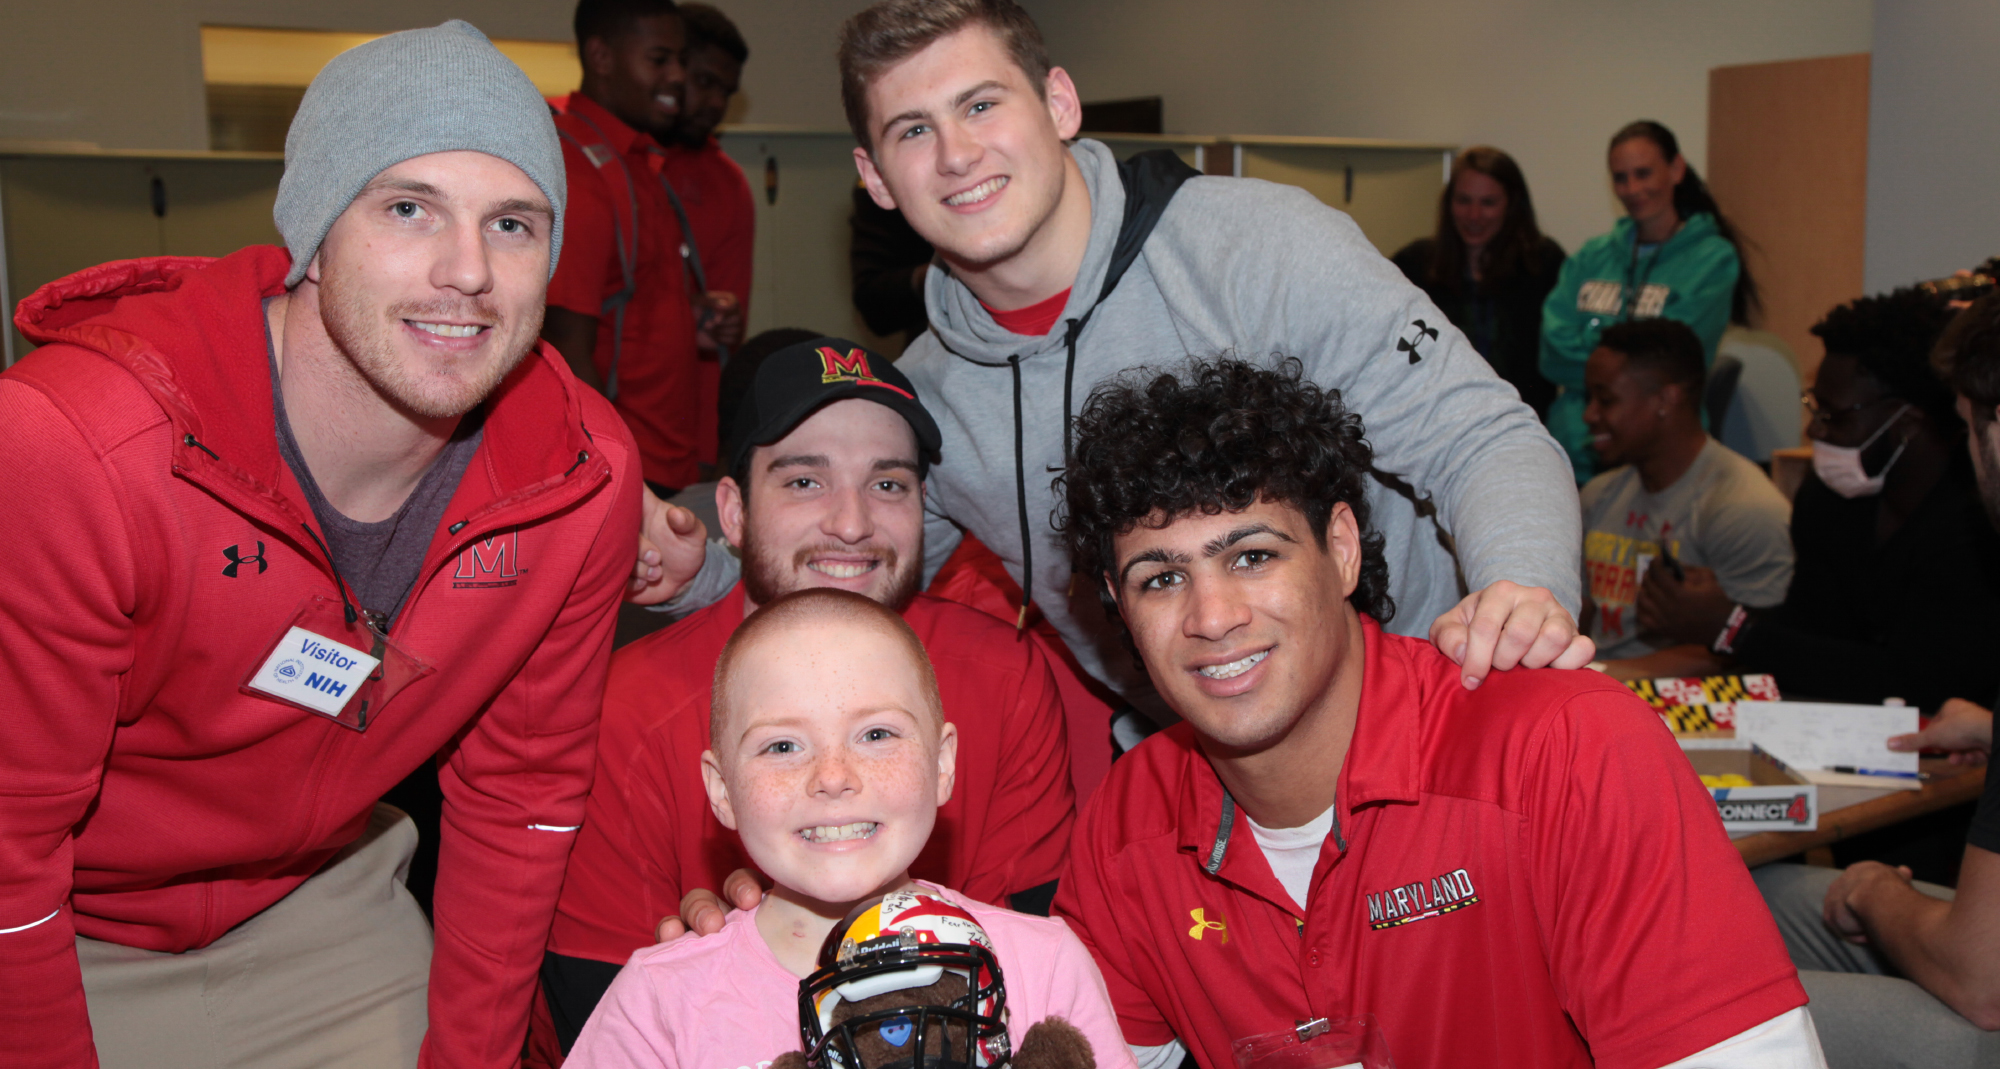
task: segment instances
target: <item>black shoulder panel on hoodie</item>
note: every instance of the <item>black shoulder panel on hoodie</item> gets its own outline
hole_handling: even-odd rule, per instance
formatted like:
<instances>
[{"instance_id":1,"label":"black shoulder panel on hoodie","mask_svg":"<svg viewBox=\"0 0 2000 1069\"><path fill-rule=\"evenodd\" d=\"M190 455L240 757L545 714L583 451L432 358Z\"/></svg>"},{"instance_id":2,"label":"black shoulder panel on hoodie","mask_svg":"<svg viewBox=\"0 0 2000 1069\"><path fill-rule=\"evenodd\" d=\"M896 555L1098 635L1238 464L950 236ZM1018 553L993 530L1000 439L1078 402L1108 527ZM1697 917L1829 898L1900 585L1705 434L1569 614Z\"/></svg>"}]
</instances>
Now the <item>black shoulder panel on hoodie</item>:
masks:
<instances>
[{"instance_id":1,"label":"black shoulder panel on hoodie","mask_svg":"<svg viewBox=\"0 0 2000 1069\"><path fill-rule=\"evenodd\" d=\"M1123 218L1098 301L1108 298L1125 272L1138 257L1144 244L1175 194L1185 181L1200 174L1169 149L1157 149L1135 154L1117 165L1125 196Z\"/></svg>"}]
</instances>

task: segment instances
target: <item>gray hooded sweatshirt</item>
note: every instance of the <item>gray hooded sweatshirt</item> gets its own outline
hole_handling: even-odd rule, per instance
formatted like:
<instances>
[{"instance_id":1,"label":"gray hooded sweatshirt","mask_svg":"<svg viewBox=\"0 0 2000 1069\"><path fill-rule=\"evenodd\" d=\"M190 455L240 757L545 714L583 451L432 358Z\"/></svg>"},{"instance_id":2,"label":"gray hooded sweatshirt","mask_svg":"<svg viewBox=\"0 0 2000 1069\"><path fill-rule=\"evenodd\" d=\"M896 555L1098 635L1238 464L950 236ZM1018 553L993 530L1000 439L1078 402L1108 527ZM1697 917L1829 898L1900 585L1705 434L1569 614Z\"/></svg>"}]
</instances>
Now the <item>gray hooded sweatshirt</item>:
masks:
<instances>
[{"instance_id":1,"label":"gray hooded sweatshirt","mask_svg":"<svg viewBox=\"0 0 2000 1069\"><path fill-rule=\"evenodd\" d=\"M1182 184L1113 293L1097 302L1125 214L1125 194L1112 153L1098 141L1080 140L1071 147L1091 195L1092 234L1068 303L1050 334L1024 337L1000 327L967 287L943 268L928 272L925 296L931 327L897 361L943 432L941 457L926 481L926 581L958 546L960 525L991 548L1019 581L1023 563L1021 489L1034 539L1032 596L1086 670L1162 723L1172 720L1104 612L1095 580L1071 576L1068 554L1050 520L1058 505L1051 480L1064 463L1066 324L1090 314L1077 342L1071 405L1079 411L1093 386L1133 369L1169 369L1191 357L1230 355L1267 364L1295 356L1313 381L1339 390L1346 406L1362 418L1380 470L1400 476L1417 498L1371 481L1372 527L1385 536L1395 616L1388 629L1419 637L1466 592L1500 580L1549 588L1573 614L1579 605L1580 514L1568 459L1524 403L1433 304L1370 244L1350 218L1294 187L1241 178L1193 177ZM732 579L713 552L701 579L674 609L698 606ZM1020 373L1024 488L1016 480L1015 355Z\"/></svg>"},{"instance_id":2,"label":"gray hooded sweatshirt","mask_svg":"<svg viewBox=\"0 0 2000 1069\"><path fill-rule=\"evenodd\" d=\"M1178 189L1134 262L1100 306L1098 298L1125 213L1125 194L1110 150L1083 139L1071 148L1091 194L1092 230L1068 303L1049 335L1026 337L1001 328L965 285L942 269L929 272L925 295L931 326L898 361L944 434L940 461L927 480L926 565L934 572L960 541L954 523L976 534L1020 579L1023 557L1015 472L1014 371L1006 362L1018 354L1028 517L1035 539L1033 597L1088 671L1151 713L1150 687L1104 614L1095 579L1079 576L1072 589L1068 554L1050 520L1057 506L1051 473L1063 467L1066 323L1091 313L1078 339L1071 397L1079 410L1093 387L1132 368L1167 369L1192 357L1234 356L1263 363L1296 356L1313 382L1340 390L1345 405L1362 417L1379 469L1395 474L1436 507L1434 520L1401 492L1370 482L1372 525L1385 537L1397 633L1424 636L1433 620L1463 597L1458 571L1474 590L1501 579L1550 588L1573 613L1579 604L1580 517L1566 457L1525 404L1427 298L1373 247L1350 218L1294 187L1241 178L1193 177Z\"/></svg>"}]
</instances>

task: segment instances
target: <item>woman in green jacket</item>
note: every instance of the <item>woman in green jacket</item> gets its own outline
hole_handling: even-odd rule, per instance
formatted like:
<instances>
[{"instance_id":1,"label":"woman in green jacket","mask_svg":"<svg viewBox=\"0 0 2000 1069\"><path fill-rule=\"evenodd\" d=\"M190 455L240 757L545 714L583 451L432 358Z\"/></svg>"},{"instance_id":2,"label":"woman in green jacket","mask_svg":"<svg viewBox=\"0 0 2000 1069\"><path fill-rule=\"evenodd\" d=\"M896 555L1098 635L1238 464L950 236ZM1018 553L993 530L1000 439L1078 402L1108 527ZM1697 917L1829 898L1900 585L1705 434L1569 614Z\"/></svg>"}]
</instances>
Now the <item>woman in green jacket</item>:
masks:
<instances>
[{"instance_id":1,"label":"woman in green jacket","mask_svg":"<svg viewBox=\"0 0 2000 1069\"><path fill-rule=\"evenodd\" d=\"M1589 240L1566 261L1543 306L1540 369L1561 390L1548 411L1547 428L1571 455L1579 485L1595 474L1597 461L1583 418L1583 367L1604 328L1624 320L1664 317L1687 323L1701 339L1707 361L1712 364L1721 335L1730 321L1747 325L1758 302L1757 287L1742 261L1740 236L1724 217L1696 171L1682 157L1673 133L1657 122L1639 121L1622 128L1610 142L1609 165L1615 192L1628 214L1608 233Z\"/></svg>"}]
</instances>

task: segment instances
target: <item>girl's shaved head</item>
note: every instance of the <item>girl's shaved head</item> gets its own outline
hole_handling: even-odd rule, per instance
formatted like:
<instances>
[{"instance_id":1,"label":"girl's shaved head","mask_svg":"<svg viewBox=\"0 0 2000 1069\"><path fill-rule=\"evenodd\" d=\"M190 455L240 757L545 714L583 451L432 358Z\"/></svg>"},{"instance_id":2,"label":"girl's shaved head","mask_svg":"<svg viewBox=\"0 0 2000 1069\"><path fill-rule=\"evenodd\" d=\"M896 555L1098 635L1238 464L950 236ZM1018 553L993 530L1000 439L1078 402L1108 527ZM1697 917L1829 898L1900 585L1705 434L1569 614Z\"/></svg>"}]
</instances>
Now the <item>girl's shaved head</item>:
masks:
<instances>
[{"instance_id":1,"label":"girl's shaved head","mask_svg":"<svg viewBox=\"0 0 2000 1069\"><path fill-rule=\"evenodd\" d=\"M755 671L754 650L762 643L780 640L838 645L842 632L857 627L871 628L896 640L917 672L928 707L940 728L944 719L934 670L920 640L898 613L865 596L837 589L807 588L776 599L749 616L728 641L717 661L711 695L710 745L721 745L725 725L729 722L732 676L739 671Z\"/></svg>"}]
</instances>

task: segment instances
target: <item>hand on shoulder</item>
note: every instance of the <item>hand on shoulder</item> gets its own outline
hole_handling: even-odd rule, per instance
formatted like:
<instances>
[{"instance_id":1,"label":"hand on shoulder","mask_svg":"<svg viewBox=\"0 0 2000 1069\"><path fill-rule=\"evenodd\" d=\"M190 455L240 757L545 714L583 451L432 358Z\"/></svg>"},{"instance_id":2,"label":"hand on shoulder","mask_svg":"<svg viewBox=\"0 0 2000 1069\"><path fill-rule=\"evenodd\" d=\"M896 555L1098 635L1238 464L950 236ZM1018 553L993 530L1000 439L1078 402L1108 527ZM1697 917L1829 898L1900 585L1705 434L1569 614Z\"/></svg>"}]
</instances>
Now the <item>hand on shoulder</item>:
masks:
<instances>
[{"instance_id":1,"label":"hand on shoulder","mask_svg":"<svg viewBox=\"0 0 2000 1069\"><path fill-rule=\"evenodd\" d=\"M1431 642L1449 658L1463 667L1462 681L1468 690L1476 688L1492 670L1505 670L1517 667L1577 669L1587 666L1596 653L1593 641L1578 630L1577 622L1547 588L1527 587L1503 580L1471 594L1432 623L1429 635Z\"/></svg>"}]
</instances>

